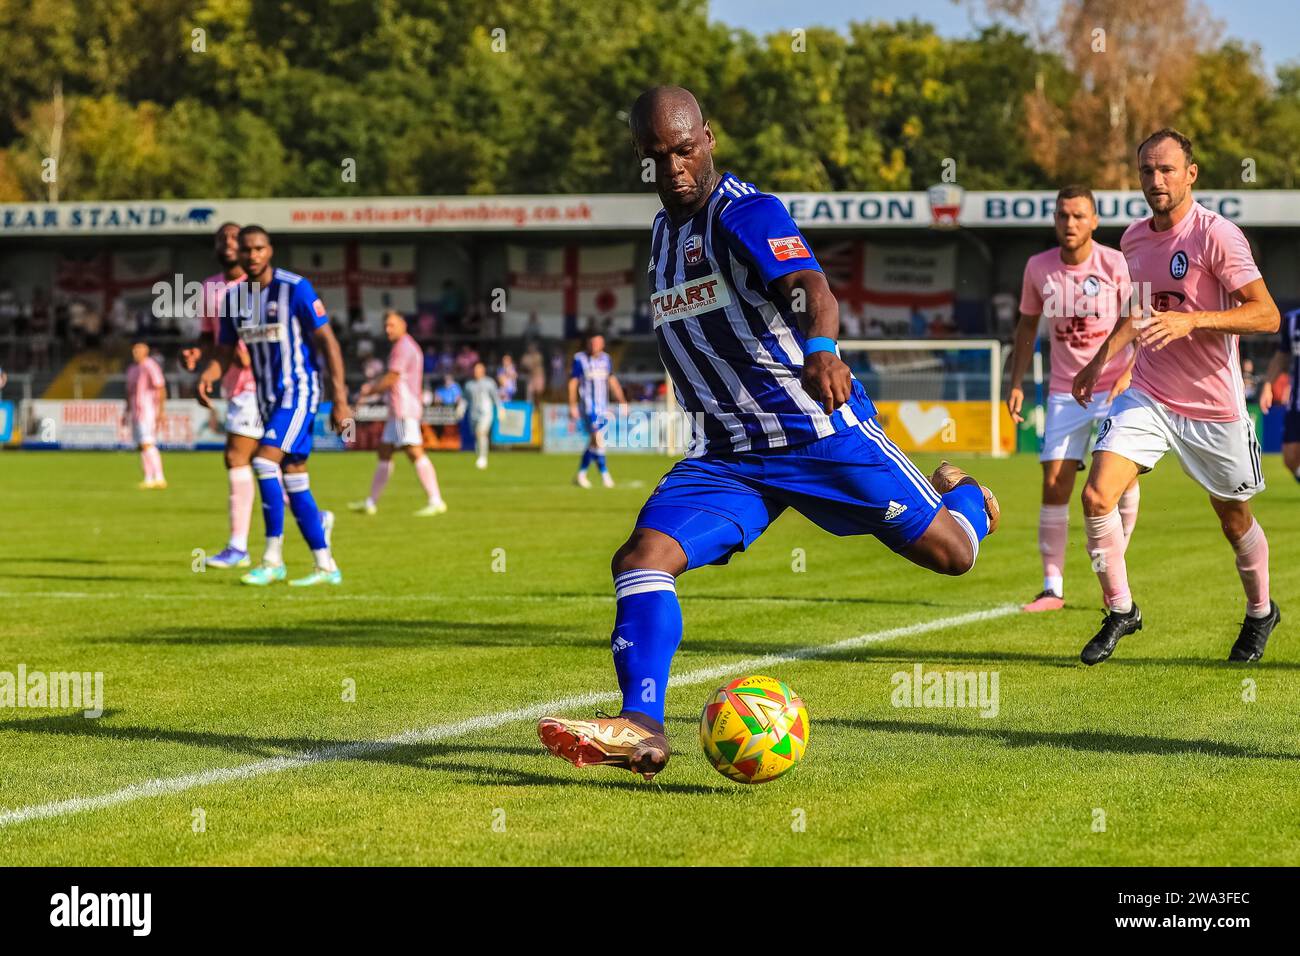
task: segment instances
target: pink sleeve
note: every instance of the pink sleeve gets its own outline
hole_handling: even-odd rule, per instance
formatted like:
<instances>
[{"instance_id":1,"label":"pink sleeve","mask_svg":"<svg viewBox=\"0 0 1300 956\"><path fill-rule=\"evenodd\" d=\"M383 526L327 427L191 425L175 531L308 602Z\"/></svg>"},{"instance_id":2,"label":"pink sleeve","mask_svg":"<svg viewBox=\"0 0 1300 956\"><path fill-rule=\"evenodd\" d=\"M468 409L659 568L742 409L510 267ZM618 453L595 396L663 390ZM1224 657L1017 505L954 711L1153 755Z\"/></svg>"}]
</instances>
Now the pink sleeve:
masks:
<instances>
[{"instance_id":1,"label":"pink sleeve","mask_svg":"<svg viewBox=\"0 0 1300 956\"><path fill-rule=\"evenodd\" d=\"M1215 276L1224 287L1231 292L1235 292L1256 279L1262 278L1254 259L1249 243L1244 234L1236 224L1228 220L1218 220L1207 234L1206 247L1208 265Z\"/></svg>"},{"instance_id":2,"label":"pink sleeve","mask_svg":"<svg viewBox=\"0 0 1300 956\"><path fill-rule=\"evenodd\" d=\"M1027 315L1041 315L1043 307L1042 293L1039 287L1038 271L1032 261L1027 264L1024 272L1019 309L1020 313Z\"/></svg>"},{"instance_id":3,"label":"pink sleeve","mask_svg":"<svg viewBox=\"0 0 1300 956\"><path fill-rule=\"evenodd\" d=\"M165 386L165 381L163 373L159 365L155 362L150 362L149 375L150 385L154 388L161 388Z\"/></svg>"}]
</instances>

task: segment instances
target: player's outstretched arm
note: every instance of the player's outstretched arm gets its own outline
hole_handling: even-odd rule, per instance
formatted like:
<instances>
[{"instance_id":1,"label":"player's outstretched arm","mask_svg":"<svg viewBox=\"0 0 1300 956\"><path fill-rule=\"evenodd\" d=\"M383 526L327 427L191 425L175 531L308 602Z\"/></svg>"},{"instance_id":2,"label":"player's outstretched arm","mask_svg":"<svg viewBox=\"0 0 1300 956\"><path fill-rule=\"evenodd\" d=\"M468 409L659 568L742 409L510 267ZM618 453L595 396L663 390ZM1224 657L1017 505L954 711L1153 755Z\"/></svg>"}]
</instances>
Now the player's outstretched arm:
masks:
<instances>
[{"instance_id":1,"label":"player's outstretched arm","mask_svg":"<svg viewBox=\"0 0 1300 956\"><path fill-rule=\"evenodd\" d=\"M1032 359L1034 342L1037 337L1037 332L1040 316L1021 313L1015 332L1010 368L1010 386L1007 399L1008 410L1014 422L1019 423L1024 421L1022 413L1024 395L1022 385Z\"/></svg>"},{"instance_id":2,"label":"player's outstretched arm","mask_svg":"<svg viewBox=\"0 0 1300 956\"><path fill-rule=\"evenodd\" d=\"M822 338L837 339L839 330L839 306L821 270L809 269L789 273L773 280L773 284L787 299L797 317L805 339ZM820 403L825 413L830 414L851 396L852 376L848 366L832 351L815 351L805 356L801 383L806 392Z\"/></svg>"}]
</instances>

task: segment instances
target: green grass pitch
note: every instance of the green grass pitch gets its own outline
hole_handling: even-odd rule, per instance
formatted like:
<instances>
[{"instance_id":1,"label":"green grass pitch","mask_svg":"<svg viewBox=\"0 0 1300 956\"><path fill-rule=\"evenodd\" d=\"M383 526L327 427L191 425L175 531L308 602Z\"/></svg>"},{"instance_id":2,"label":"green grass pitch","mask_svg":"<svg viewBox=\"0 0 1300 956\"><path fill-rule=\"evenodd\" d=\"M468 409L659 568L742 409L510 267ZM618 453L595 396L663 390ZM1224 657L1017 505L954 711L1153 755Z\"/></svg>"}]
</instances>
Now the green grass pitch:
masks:
<instances>
[{"instance_id":1,"label":"green grass pitch","mask_svg":"<svg viewBox=\"0 0 1300 956\"><path fill-rule=\"evenodd\" d=\"M809 752L792 774L764 786L733 785L705 763L696 732L699 709L717 679L668 690L672 762L652 785L606 767L580 771L542 752L533 728L536 704L615 688L607 641L614 609L607 563L666 464L665 458L615 457L616 490L570 486L571 458L498 453L484 474L464 455L435 457L451 513L417 521L418 483L400 460L377 517L348 514L345 502L366 494L373 457L322 453L311 462L315 495L339 514L334 541L344 586L306 591L241 588L233 572L193 573L193 548L219 549L225 533L225 477L217 454L165 454L170 490L140 493L133 453L1 453L0 671L102 671L106 713L97 720L66 710L0 709L0 860L7 864L688 864L1293 864L1300 862L1299 593L1300 489L1272 456L1257 512L1271 540L1273 592L1285 616L1261 665L1226 664L1244 607L1233 559L1203 495L1170 459L1147 478L1128 566L1147 629L1124 640L1110 663L1085 669L1076 656L1099 622L1098 590L1084 554L1077 498L1073 505L1065 611L897 633L900 629L1027 600L1038 590L1038 464L1030 457L962 462L1000 495L1004 523L965 578L940 578L906 564L870 538L832 538L791 512L731 566L694 571L679 583L687 629L674 674L891 631L895 636L771 667L805 698L812 718ZM999 672L999 712L892 706L892 674L924 668ZM290 523L285 546L291 575L308 571L307 550ZM586 698L579 712L618 707Z\"/></svg>"}]
</instances>

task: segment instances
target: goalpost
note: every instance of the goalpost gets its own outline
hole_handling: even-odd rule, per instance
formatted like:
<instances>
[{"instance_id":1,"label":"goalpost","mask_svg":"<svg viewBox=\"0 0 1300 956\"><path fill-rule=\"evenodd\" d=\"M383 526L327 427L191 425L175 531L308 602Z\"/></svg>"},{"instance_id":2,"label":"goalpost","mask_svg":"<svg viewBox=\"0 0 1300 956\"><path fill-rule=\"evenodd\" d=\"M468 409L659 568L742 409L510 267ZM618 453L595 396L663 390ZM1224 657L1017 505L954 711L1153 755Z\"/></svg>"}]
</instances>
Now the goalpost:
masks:
<instances>
[{"instance_id":1,"label":"goalpost","mask_svg":"<svg viewBox=\"0 0 1300 956\"><path fill-rule=\"evenodd\" d=\"M1005 347L998 339L858 339L839 341L840 354L876 404L881 426L905 452L976 453L1001 457L1014 450L1015 432L1005 429L1002 384ZM680 455L689 436L683 432L667 445L668 454ZM681 416L670 384L667 391L667 409L671 420Z\"/></svg>"}]
</instances>

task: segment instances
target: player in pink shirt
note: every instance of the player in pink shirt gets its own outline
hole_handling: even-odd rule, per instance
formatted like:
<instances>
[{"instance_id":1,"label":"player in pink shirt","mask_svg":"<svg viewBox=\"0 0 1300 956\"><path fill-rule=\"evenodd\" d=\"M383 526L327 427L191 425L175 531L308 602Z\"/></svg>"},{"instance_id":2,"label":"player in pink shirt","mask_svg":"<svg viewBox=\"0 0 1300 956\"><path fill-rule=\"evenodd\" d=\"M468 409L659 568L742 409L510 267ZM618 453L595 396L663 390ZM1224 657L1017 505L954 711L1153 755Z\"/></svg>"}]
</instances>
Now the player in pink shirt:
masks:
<instances>
[{"instance_id":1,"label":"player in pink shirt","mask_svg":"<svg viewBox=\"0 0 1300 956\"><path fill-rule=\"evenodd\" d=\"M226 438L224 460L228 478L229 537L226 546L217 554L205 560L205 566L214 568L249 567L248 540L256 489L251 462L264 432L247 348L240 342L236 347L232 363L221 379L221 390L226 402L225 428ZM214 255L222 270L204 280L202 313L200 317L200 348L186 350L183 357L188 367L194 368L203 352L211 355L227 290L246 278L238 259L238 224L226 222L214 233ZM211 408L210 374L205 374L198 384L197 399L206 407ZM209 362L206 372L212 374L215 363Z\"/></svg>"},{"instance_id":2,"label":"player in pink shirt","mask_svg":"<svg viewBox=\"0 0 1300 956\"><path fill-rule=\"evenodd\" d=\"M1067 186L1058 193L1053 221L1059 246L1032 256L1025 266L1018 323L1011 362L1011 385L1006 404L1014 422L1022 422L1024 396L1021 384L1031 361L1041 319L1045 319L1051 344L1051 371L1040 460L1043 471L1038 540L1044 575L1042 592L1022 609L1031 613L1063 608L1063 573L1068 535L1069 501L1095 425L1108 417L1112 400L1128 386L1133 349L1124 350L1105 366L1095 387L1098 397L1082 408L1071 396L1072 381L1110 334L1130 295L1129 271L1122 252L1093 241L1098 221L1093 193L1084 186ZM1136 519L1139 492L1136 479L1119 500L1126 536Z\"/></svg>"},{"instance_id":3,"label":"player in pink shirt","mask_svg":"<svg viewBox=\"0 0 1300 956\"><path fill-rule=\"evenodd\" d=\"M1258 443L1245 404L1236 337L1241 334L1277 332L1281 318L1239 226L1194 202L1191 190L1198 175L1190 141L1176 130L1162 129L1138 147L1139 179L1153 215L1128 227L1121 244L1137 294L1137 303L1075 380L1073 392L1080 404L1090 400L1107 362L1136 340L1139 347L1130 388L1115 400L1110 417L1103 423L1083 499L1088 548L1101 583L1108 613L1100 631L1082 650L1082 661L1091 665L1109 658L1120 638L1142 628L1142 616L1130 593L1124 554L1127 542L1116 502L1133 479L1172 449L1186 473L1207 491L1223 531L1236 552L1236 564L1246 595L1246 616L1228 660L1258 661L1281 614L1269 594L1268 543L1250 508L1249 499L1264 488Z\"/></svg>"},{"instance_id":4,"label":"player in pink shirt","mask_svg":"<svg viewBox=\"0 0 1300 956\"><path fill-rule=\"evenodd\" d=\"M438 515L448 510L441 496L435 469L424 450L421 423L423 411L423 353L415 339L408 334L406 319L399 313L391 310L385 314L385 333L392 344L387 369L379 380L362 385L361 398L383 394L388 406L388 414L378 451L378 462L368 498L349 504L350 509L372 515L377 512L377 503L393 471L392 457L395 447L403 447L414 468L427 497L426 505L413 514L423 517Z\"/></svg>"},{"instance_id":5,"label":"player in pink shirt","mask_svg":"<svg viewBox=\"0 0 1300 956\"><path fill-rule=\"evenodd\" d=\"M144 477L139 487L147 490L167 488L160 454L157 447L156 430L162 418L165 398L165 381L161 366L150 356L148 344L137 342L132 347L133 364L126 371L126 397L127 405L125 421L132 429L134 443L139 447Z\"/></svg>"}]
</instances>

